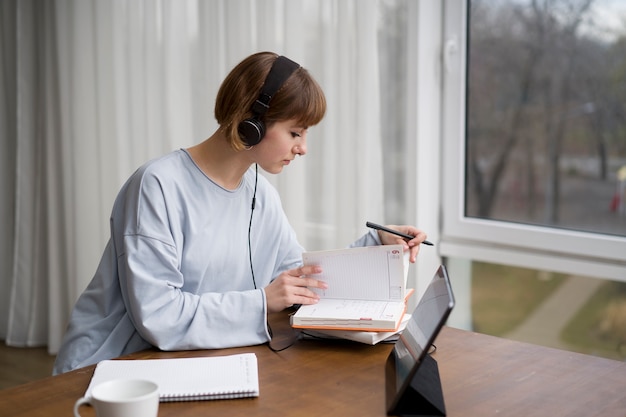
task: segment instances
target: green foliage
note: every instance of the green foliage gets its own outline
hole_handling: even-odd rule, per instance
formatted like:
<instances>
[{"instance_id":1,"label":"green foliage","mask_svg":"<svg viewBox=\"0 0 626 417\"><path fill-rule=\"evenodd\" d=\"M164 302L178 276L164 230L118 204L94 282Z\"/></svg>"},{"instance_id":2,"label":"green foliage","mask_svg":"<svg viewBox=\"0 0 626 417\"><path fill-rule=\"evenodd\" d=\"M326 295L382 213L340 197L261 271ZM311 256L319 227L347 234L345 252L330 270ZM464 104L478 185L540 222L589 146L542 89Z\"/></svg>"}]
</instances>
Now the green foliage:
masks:
<instances>
[{"instance_id":1,"label":"green foliage","mask_svg":"<svg viewBox=\"0 0 626 417\"><path fill-rule=\"evenodd\" d=\"M518 326L568 278L564 274L544 273L529 269L478 262L474 262L472 268L472 311L474 330L481 333L503 337ZM626 282L605 281L569 322L560 335L561 340L567 345L569 350L577 352L621 360L626 359Z\"/></svg>"},{"instance_id":2,"label":"green foliage","mask_svg":"<svg viewBox=\"0 0 626 417\"><path fill-rule=\"evenodd\" d=\"M549 273L540 273L535 270L478 262L474 262L472 272L472 314L474 322L474 330L483 333L498 336L502 336L516 328L530 313L562 283L565 277L561 274Z\"/></svg>"},{"instance_id":3,"label":"green foliage","mask_svg":"<svg viewBox=\"0 0 626 417\"><path fill-rule=\"evenodd\" d=\"M579 352L624 360L626 356L626 283L607 281L597 291L579 311L562 332L561 336L563 340L575 348Z\"/></svg>"}]
</instances>

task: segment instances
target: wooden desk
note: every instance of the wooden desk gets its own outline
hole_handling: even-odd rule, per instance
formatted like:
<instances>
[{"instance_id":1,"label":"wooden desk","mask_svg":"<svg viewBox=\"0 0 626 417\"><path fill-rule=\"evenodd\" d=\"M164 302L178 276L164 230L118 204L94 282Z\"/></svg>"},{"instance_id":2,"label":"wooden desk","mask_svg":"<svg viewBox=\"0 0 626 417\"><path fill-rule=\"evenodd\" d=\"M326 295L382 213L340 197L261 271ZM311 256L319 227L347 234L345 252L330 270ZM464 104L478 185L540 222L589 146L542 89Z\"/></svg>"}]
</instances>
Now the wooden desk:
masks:
<instances>
[{"instance_id":1,"label":"wooden desk","mask_svg":"<svg viewBox=\"0 0 626 417\"><path fill-rule=\"evenodd\" d=\"M438 347L434 357L438 362L448 416L626 416L626 363L536 346L444 327L436 343ZM266 345L213 351L168 352L148 351L131 355L132 358L160 358L222 355L244 352L256 352L259 362L260 397L253 399L167 403L160 404L159 416L301 416L385 416L384 399L384 363L392 346L386 345L368 346L349 342L302 341L279 353L271 352ZM71 416L74 402L84 393L93 372L93 366L0 391L0 417ZM83 406L83 416L94 416L93 409Z\"/></svg>"}]
</instances>

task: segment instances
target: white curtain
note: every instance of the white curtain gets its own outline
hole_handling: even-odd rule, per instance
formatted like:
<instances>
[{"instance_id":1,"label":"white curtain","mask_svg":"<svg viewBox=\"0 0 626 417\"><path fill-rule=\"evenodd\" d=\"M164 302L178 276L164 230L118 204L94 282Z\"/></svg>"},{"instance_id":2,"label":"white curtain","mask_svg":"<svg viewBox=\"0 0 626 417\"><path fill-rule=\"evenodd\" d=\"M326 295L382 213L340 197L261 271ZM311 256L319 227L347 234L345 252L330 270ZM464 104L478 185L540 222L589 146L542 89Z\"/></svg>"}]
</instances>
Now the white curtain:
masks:
<instances>
[{"instance_id":1,"label":"white curtain","mask_svg":"<svg viewBox=\"0 0 626 417\"><path fill-rule=\"evenodd\" d=\"M326 119L309 132L308 155L277 176L269 176L281 194L286 212L307 249L343 247L365 231L364 221L383 219L377 32L377 0L3 0L0 4L0 115L1 153L0 254L1 276L0 339L13 346L47 345L51 354L57 351L72 306L93 275L108 236L108 218L117 190L134 169L149 159L205 139L216 127L213 117L213 101L221 80L236 63L254 51L270 50L287 55L309 69L326 91L329 105Z\"/></svg>"}]
</instances>

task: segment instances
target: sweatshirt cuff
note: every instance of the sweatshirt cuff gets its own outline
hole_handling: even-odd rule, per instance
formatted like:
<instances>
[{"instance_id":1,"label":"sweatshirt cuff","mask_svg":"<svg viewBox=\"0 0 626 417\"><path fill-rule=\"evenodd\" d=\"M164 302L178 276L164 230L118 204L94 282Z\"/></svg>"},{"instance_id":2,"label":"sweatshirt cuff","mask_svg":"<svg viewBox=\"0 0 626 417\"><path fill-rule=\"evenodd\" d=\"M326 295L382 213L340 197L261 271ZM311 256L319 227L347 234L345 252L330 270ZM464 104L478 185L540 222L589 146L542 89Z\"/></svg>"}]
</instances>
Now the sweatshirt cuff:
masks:
<instances>
[{"instance_id":1,"label":"sweatshirt cuff","mask_svg":"<svg viewBox=\"0 0 626 417\"><path fill-rule=\"evenodd\" d=\"M351 244L349 247L354 248L352 247L357 247L374 246L381 245L382 243L379 236L377 230L371 229L360 238Z\"/></svg>"}]
</instances>

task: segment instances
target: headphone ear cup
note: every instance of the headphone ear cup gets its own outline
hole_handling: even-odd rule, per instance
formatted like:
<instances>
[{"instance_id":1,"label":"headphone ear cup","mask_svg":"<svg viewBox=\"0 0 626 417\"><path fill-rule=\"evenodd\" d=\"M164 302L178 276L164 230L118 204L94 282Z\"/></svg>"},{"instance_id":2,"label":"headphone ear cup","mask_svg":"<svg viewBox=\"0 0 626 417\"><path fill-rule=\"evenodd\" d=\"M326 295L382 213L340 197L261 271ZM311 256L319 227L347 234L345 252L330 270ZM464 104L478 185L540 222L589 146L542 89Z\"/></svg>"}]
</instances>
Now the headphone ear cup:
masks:
<instances>
[{"instance_id":1,"label":"headphone ear cup","mask_svg":"<svg viewBox=\"0 0 626 417\"><path fill-rule=\"evenodd\" d=\"M246 144L248 146L253 146L257 145L261 141L265 134L265 126L263 122L255 118L248 118L239 123L238 128L238 132L241 138Z\"/></svg>"}]
</instances>

